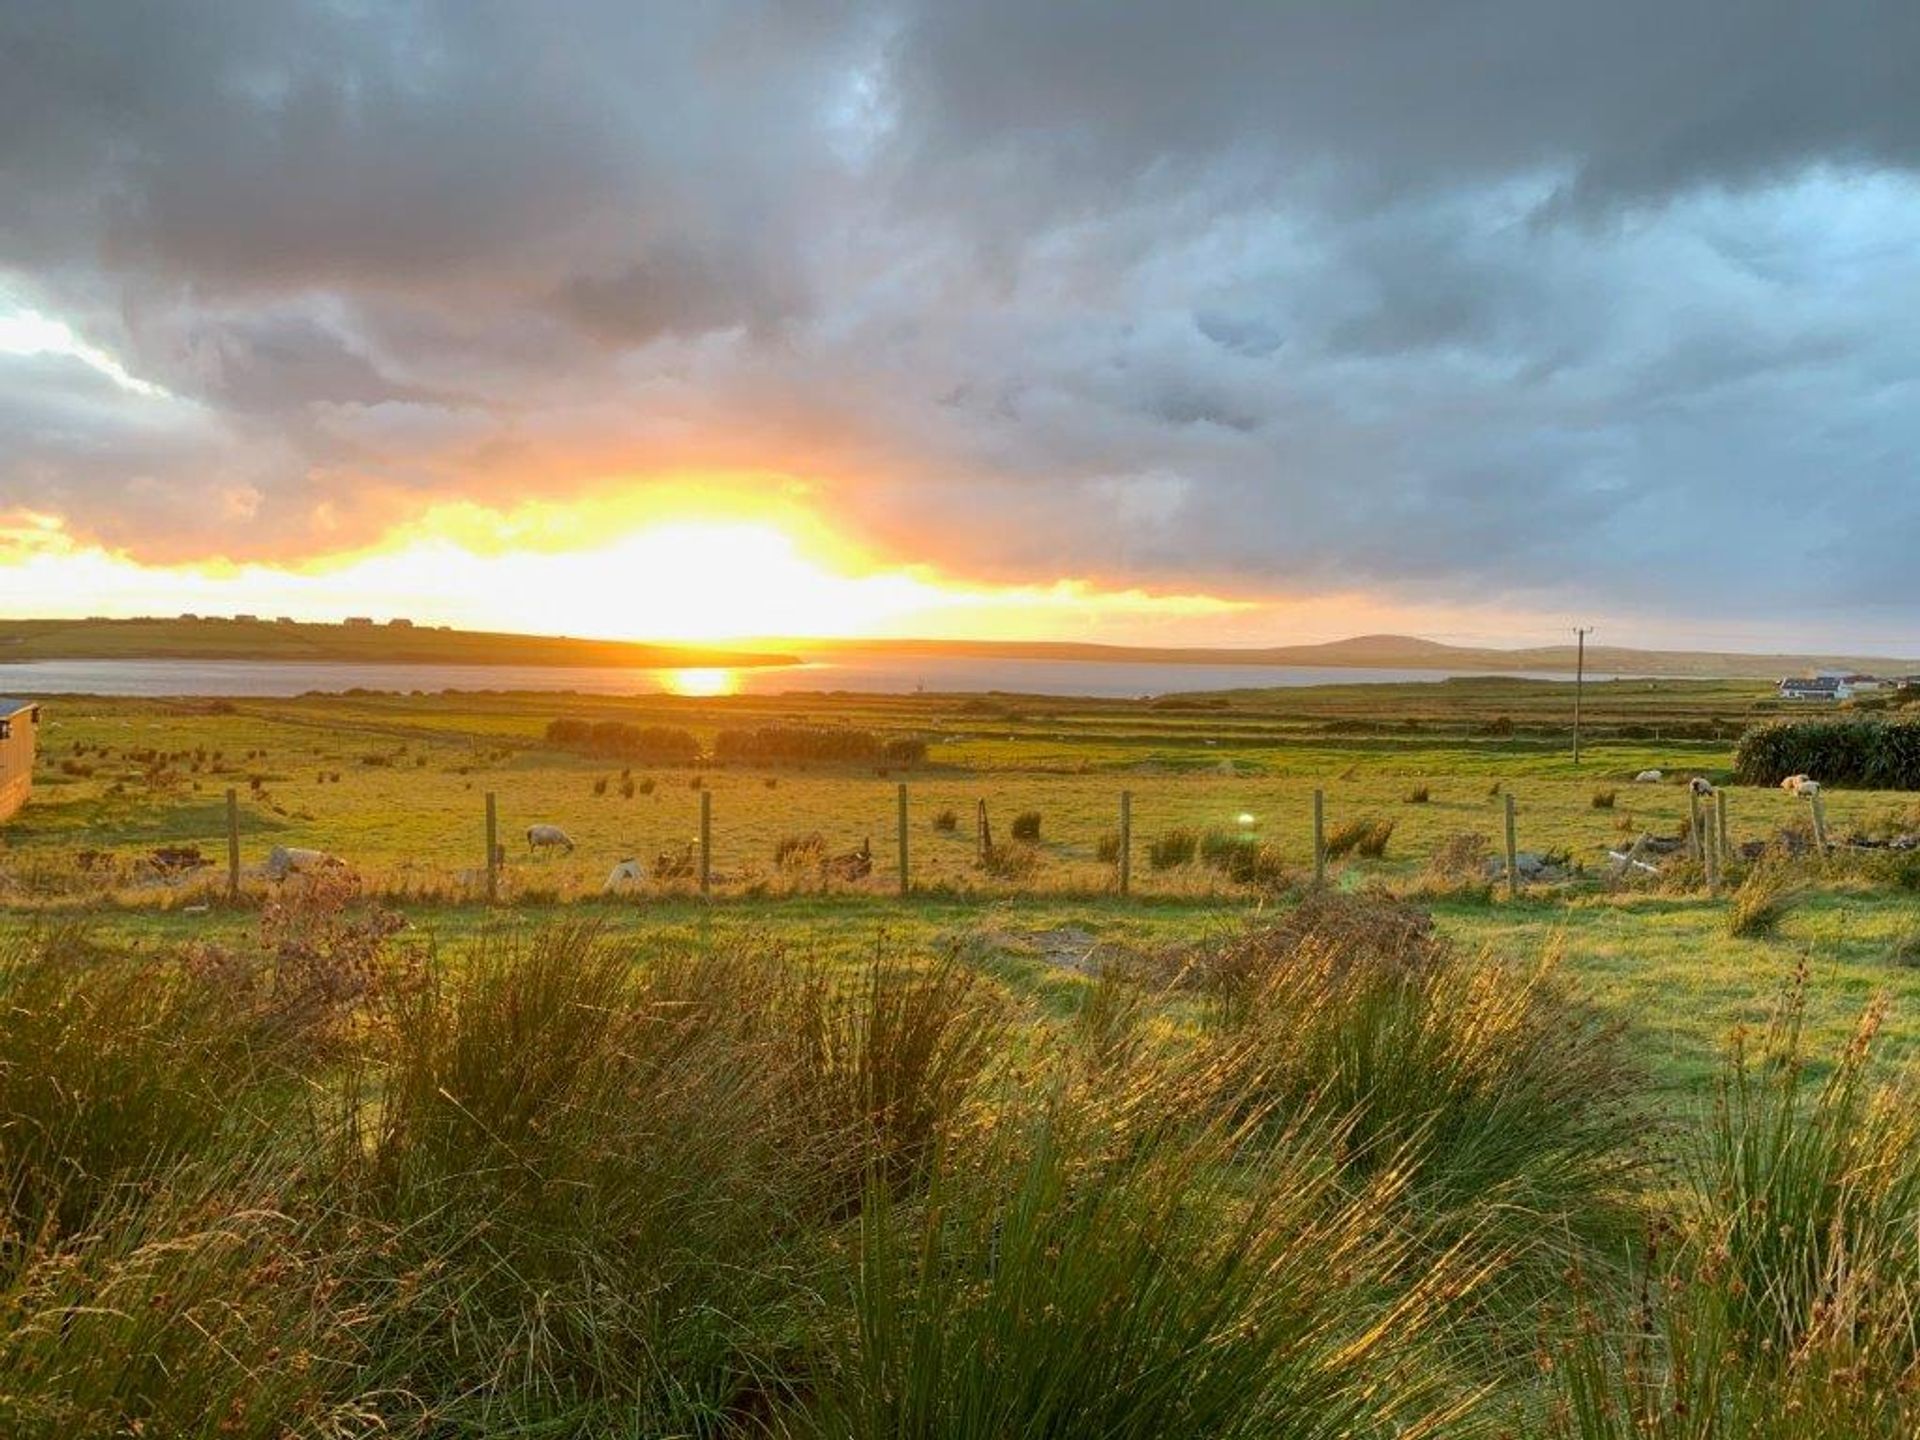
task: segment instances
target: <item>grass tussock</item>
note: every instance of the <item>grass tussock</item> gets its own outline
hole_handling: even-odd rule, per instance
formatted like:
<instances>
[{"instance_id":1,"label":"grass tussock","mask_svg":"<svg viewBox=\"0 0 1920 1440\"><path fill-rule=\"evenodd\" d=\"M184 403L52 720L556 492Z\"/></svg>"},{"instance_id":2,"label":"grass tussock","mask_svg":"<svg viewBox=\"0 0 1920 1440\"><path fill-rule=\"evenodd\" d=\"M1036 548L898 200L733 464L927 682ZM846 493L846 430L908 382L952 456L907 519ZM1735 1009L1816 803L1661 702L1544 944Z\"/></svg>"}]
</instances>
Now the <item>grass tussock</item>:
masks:
<instances>
[{"instance_id":1,"label":"grass tussock","mask_svg":"<svg viewBox=\"0 0 1920 1440\"><path fill-rule=\"evenodd\" d=\"M1616 807L1617 795L1617 790L1613 788L1606 788L1594 791L1591 797L1591 808L1598 810L1612 810Z\"/></svg>"},{"instance_id":2,"label":"grass tussock","mask_svg":"<svg viewBox=\"0 0 1920 1440\"><path fill-rule=\"evenodd\" d=\"M1726 919L1727 934L1736 938L1753 938L1773 935L1781 920L1791 911L1801 892L1801 883L1785 863L1763 863L1752 866L1732 896Z\"/></svg>"},{"instance_id":3,"label":"grass tussock","mask_svg":"<svg viewBox=\"0 0 1920 1440\"><path fill-rule=\"evenodd\" d=\"M1325 836L1325 848L1328 858L1338 859L1353 853L1365 858L1382 858L1397 824L1391 819L1364 817L1340 823Z\"/></svg>"},{"instance_id":4,"label":"grass tussock","mask_svg":"<svg viewBox=\"0 0 1920 1440\"><path fill-rule=\"evenodd\" d=\"M978 966L905 954L828 967L757 942L615 938L589 925L497 927L442 954L391 928L362 894L320 891L222 952L113 952L72 931L42 930L0 966L0 1432L25 1436L672 1435L708 1437L1099 1436L1492 1437L1525 1410L1529 1434L1588 1437L1913 1434L1920 1114L1911 1086L1871 1063L1877 1012L1829 1072L1805 1063L1795 1011L1730 1061L1713 1111L1670 1142L1687 1165L1652 1177L1635 1077L1609 1027L1546 964L1514 965L1451 947L1417 906L1323 893L1219 941L1061 978L1072 1003L1036 1015Z\"/></svg>"},{"instance_id":5,"label":"grass tussock","mask_svg":"<svg viewBox=\"0 0 1920 1440\"><path fill-rule=\"evenodd\" d=\"M1611 1264L1634 1229L1633 1184L1645 1157L1639 1143L1642 1121L1631 1103L1635 1077L1621 1052L1617 1030L1566 990L1550 963L1522 969L1459 953L1434 936L1430 920L1412 906L1326 897L1319 908L1286 925L1255 928L1227 945L1202 983L1215 1000L1216 1044L1245 1085L1224 1091L1238 1105L1254 1094L1274 1113L1293 1114L1314 1105L1341 1119L1339 1154L1353 1176L1396 1175L1408 1195L1407 1222L1434 1256L1465 1249L1497 1262L1502 1274L1492 1293L1531 1306L1548 1301L1569 1263Z\"/></svg>"},{"instance_id":6,"label":"grass tussock","mask_svg":"<svg viewBox=\"0 0 1920 1440\"><path fill-rule=\"evenodd\" d=\"M1738 1036L1723 1068L1711 1113L1690 1139L1686 1188L1647 1256L1637 1304L1625 1310L1589 1305L1578 1337L1557 1360L1553 1434L1566 1440L1620 1440L1642 1436L1816 1440L1840 1436L1892 1440L1920 1431L1920 1194L1920 1125L1912 1074L1889 1076L1872 1062L1881 1013L1872 1005L1824 1079L1816 1079L1802 1036L1805 1001L1804 969L1757 1046Z\"/></svg>"}]
</instances>

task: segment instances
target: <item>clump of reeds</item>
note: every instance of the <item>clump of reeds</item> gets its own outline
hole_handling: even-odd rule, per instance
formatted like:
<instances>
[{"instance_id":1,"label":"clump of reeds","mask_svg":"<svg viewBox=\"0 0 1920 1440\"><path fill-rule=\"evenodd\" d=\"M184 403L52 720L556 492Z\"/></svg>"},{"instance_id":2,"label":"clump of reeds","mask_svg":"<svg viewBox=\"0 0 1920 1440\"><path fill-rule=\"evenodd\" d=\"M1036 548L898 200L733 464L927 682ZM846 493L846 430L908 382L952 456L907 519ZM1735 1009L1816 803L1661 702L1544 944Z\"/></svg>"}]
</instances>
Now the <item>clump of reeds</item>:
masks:
<instances>
[{"instance_id":1,"label":"clump of reeds","mask_svg":"<svg viewBox=\"0 0 1920 1440\"><path fill-rule=\"evenodd\" d=\"M1408 1188L1409 1219L1437 1255L1462 1247L1502 1261L1501 1295L1531 1306L1550 1299L1568 1263L1610 1264L1634 1226L1634 1177L1643 1159L1637 1144L1643 1121L1631 1108L1633 1073L1622 1057L1617 1031L1570 993L1548 965L1521 971L1454 951L1432 935L1430 919L1410 907L1351 900L1331 905L1293 928L1261 927L1233 942L1209 981L1218 996L1218 1041L1257 1095L1284 1115L1314 1103L1343 1118L1341 1155L1354 1175L1393 1174Z\"/></svg>"},{"instance_id":2,"label":"clump of reeds","mask_svg":"<svg viewBox=\"0 0 1920 1440\"><path fill-rule=\"evenodd\" d=\"M1021 881L1031 879L1039 870L1043 854L1036 845L1017 840L1005 842L997 842L986 848L981 857L982 868L996 879Z\"/></svg>"},{"instance_id":3,"label":"clump of reeds","mask_svg":"<svg viewBox=\"0 0 1920 1440\"><path fill-rule=\"evenodd\" d=\"M1906 1436L1920 1431L1920 1390L1913 1384L1920 1348L1920 1119L1911 1076L1882 1078L1872 1055L1882 1016L1872 1005L1824 1080L1816 1081L1802 1038L1804 967L1758 1047L1738 1035L1724 1064L1710 1116L1689 1144L1688 1186L1646 1265L1639 1301L1629 1312L1596 1304L1554 1368L1561 1396L1552 1433L1567 1440L1613 1440L1617 1437L1767 1436L1771 1440Z\"/></svg>"},{"instance_id":4,"label":"clump of reeds","mask_svg":"<svg viewBox=\"0 0 1920 1440\"><path fill-rule=\"evenodd\" d=\"M1207 867L1224 874L1237 883L1277 887L1286 883L1288 874L1278 847L1262 841L1255 835L1245 831L1215 828L1203 832L1198 841L1198 858Z\"/></svg>"},{"instance_id":5,"label":"clump of reeds","mask_svg":"<svg viewBox=\"0 0 1920 1440\"><path fill-rule=\"evenodd\" d=\"M1343 822L1332 829L1325 838L1325 851L1329 858L1340 858L1351 852L1367 858L1379 858L1383 856L1396 825L1393 819L1364 817Z\"/></svg>"},{"instance_id":6,"label":"clump of reeds","mask_svg":"<svg viewBox=\"0 0 1920 1440\"><path fill-rule=\"evenodd\" d=\"M1420 893L1436 897L1488 899L1491 895L1494 858L1490 840L1482 833L1460 832L1446 836L1430 854L1416 888Z\"/></svg>"},{"instance_id":7,"label":"clump of reeds","mask_svg":"<svg viewBox=\"0 0 1920 1440\"><path fill-rule=\"evenodd\" d=\"M1752 866L1733 895L1727 914L1726 924L1729 935L1738 938L1754 938L1772 934L1798 898L1800 888L1790 869L1784 864L1763 862Z\"/></svg>"},{"instance_id":8,"label":"clump of reeds","mask_svg":"<svg viewBox=\"0 0 1920 1440\"><path fill-rule=\"evenodd\" d=\"M1038 842L1041 833L1042 817L1038 811L1023 811L1012 820L1010 831L1013 839L1029 843Z\"/></svg>"},{"instance_id":9,"label":"clump of reeds","mask_svg":"<svg viewBox=\"0 0 1920 1440\"><path fill-rule=\"evenodd\" d=\"M1431 797L1431 791L1430 786L1424 784L1412 788L1404 795L1404 803L1412 805L1422 805L1430 803Z\"/></svg>"},{"instance_id":10,"label":"clump of reeds","mask_svg":"<svg viewBox=\"0 0 1920 1440\"><path fill-rule=\"evenodd\" d=\"M1617 790L1612 788L1594 790L1591 796L1591 808L1598 810L1611 810L1615 808L1617 797Z\"/></svg>"},{"instance_id":11,"label":"clump of reeds","mask_svg":"<svg viewBox=\"0 0 1920 1440\"><path fill-rule=\"evenodd\" d=\"M818 870L826 859L827 849L825 838L818 832L783 837L775 844L774 861L776 866L787 871Z\"/></svg>"},{"instance_id":12,"label":"clump of reeds","mask_svg":"<svg viewBox=\"0 0 1920 1440\"><path fill-rule=\"evenodd\" d=\"M1187 828L1177 828L1165 832L1151 841L1148 847L1148 864L1153 870L1165 870L1192 863L1198 853L1200 838L1198 832Z\"/></svg>"}]
</instances>

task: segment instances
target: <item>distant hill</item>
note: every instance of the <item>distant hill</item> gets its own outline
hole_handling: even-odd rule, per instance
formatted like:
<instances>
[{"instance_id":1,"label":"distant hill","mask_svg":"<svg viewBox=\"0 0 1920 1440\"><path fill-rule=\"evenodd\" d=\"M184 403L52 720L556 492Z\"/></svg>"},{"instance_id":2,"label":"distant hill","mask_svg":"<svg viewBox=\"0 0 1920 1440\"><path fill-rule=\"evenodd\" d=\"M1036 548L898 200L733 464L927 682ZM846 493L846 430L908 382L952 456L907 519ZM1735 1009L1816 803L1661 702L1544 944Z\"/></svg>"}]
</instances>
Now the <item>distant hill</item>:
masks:
<instances>
[{"instance_id":1,"label":"distant hill","mask_svg":"<svg viewBox=\"0 0 1920 1440\"><path fill-rule=\"evenodd\" d=\"M1572 644L1511 649L1455 646L1417 637L1375 634L1316 644L1252 648L1136 647L1066 642L947 641L925 640L823 642L796 640L780 643L803 655L823 656L852 653L952 655L979 658L1086 660L1172 664L1178 663L1447 670L1494 674L1537 671L1573 673L1577 652ZM1920 672L1920 660L1856 655L1672 651L1589 645L1586 652L1587 673L1706 678L1776 678L1821 669L1843 669L1877 673Z\"/></svg>"},{"instance_id":2,"label":"distant hill","mask_svg":"<svg viewBox=\"0 0 1920 1440\"><path fill-rule=\"evenodd\" d=\"M252 619L0 620L0 662L46 659L101 660L168 659L433 664L662 668L751 667L794 663L793 655L758 651L453 630L419 626L315 624Z\"/></svg>"},{"instance_id":3,"label":"distant hill","mask_svg":"<svg viewBox=\"0 0 1920 1440\"><path fill-rule=\"evenodd\" d=\"M734 649L410 627L169 618L150 620L0 620L0 666L13 659L151 659L333 661L368 663L606 666L638 668L755 667L796 663L800 658L864 655L1072 660L1174 664L1217 664L1432 670L1492 674L1573 672L1576 652L1572 645L1510 649L1456 646L1412 636L1376 634L1317 644L1252 648L1142 647L1084 643L977 640L772 640ZM1706 678L1775 678L1824 668L1889 673L1920 673L1920 660L1850 655L1674 651L1588 646L1587 673Z\"/></svg>"}]
</instances>

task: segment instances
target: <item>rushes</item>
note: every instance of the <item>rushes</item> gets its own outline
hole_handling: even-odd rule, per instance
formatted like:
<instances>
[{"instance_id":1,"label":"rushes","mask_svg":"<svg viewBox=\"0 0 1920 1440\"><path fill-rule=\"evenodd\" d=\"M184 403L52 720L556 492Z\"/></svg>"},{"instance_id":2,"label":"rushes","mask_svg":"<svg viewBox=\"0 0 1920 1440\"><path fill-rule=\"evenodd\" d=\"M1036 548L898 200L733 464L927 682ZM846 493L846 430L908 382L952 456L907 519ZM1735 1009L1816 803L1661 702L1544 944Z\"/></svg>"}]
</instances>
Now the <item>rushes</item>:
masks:
<instances>
[{"instance_id":1,"label":"rushes","mask_svg":"<svg viewBox=\"0 0 1920 1440\"><path fill-rule=\"evenodd\" d=\"M1328 833L1324 844L1328 858L1340 858L1352 852L1366 858L1380 858L1384 855L1396 825L1394 819L1360 818L1341 823Z\"/></svg>"},{"instance_id":2,"label":"rushes","mask_svg":"<svg viewBox=\"0 0 1920 1440\"><path fill-rule=\"evenodd\" d=\"M1752 867L1733 895L1726 921L1728 934L1736 938L1753 938L1772 934L1798 898L1801 887L1785 865L1761 862Z\"/></svg>"},{"instance_id":3,"label":"rushes","mask_svg":"<svg viewBox=\"0 0 1920 1440\"><path fill-rule=\"evenodd\" d=\"M1556 1399L1523 1434L1701 1437L1912 1434L1920 1260L1920 1105L1871 1066L1877 1014L1824 1080L1800 1056L1796 1011L1729 1067L1717 1107L1687 1140L1682 1201L1661 1221L1638 1308L1622 1260L1645 1227L1645 1127L1615 1036L1545 964L1518 968L1454 950L1415 907L1328 893L1218 944L1054 981L1073 1003L1022 1012L982 969L906 955L833 969L753 943L617 938L590 926L495 930L345 996L316 1046L261 1008L263 954L216 965L97 953L75 932L47 932L0 968L0 1166L9 1223L0 1241L0 1431L10 1435L666 1434L708 1437L1291 1436L1309 1440L1486 1436L1546 1390ZM1536 1335L1555 1364L1545 1379L1523 1352Z\"/></svg>"},{"instance_id":4,"label":"rushes","mask_svg":"<svg viewBox=\"0 0 1920 1440\"><path fill-rule=\"evenodd\" d=\"M1723 1070L1711 1116L1694 1136L1682 1210L1663 1230L1634 1316L1590 1306L1585 1326L1556 1369L1560 1392L1553 1433L1568 1440L1624 1440L1628 1437L1799 1440L1911 1436L1920 1426L1920 1394L1913 1385L1920 1334L1920 1244L1913 1221L1920 1208L1920 1135L1912 1079L1878 1080L1871 1061L1881 1015L1871 1006L1825 1081L1813 1083L1801 1034L1806 988L1802 971L1757 1050L1737 1036Z\"/></svg>"}]
</instances>

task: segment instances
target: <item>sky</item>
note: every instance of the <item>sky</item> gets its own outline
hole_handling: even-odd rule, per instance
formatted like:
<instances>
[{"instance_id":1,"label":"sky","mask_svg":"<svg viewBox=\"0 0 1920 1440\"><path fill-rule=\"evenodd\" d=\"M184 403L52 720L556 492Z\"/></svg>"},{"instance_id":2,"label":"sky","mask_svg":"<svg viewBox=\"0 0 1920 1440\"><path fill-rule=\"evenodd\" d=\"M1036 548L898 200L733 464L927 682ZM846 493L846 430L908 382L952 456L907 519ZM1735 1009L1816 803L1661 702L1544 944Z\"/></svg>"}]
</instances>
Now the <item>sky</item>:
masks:
<instances>
[{"instance_id":1,"label":"sky","mask_svg":"<svg viewBox=\"0 0 1920 1440\"><path fill-rule=\"evenodd\" d=\"M671 638L839 633L985 635L1245 646L1394 630L1477 643L1543 643L1589 623L1607 643L1920 652L1920 7L1909 0L1348 0L822 0L12 2L0 9L0 616L240 611L328 618L371 611L512 630Z\"/></svg>"}]
</instances>

